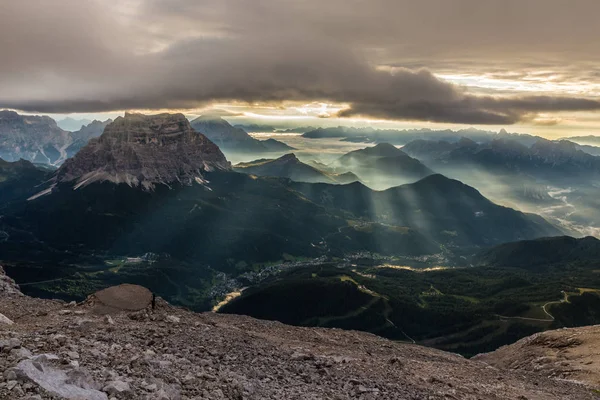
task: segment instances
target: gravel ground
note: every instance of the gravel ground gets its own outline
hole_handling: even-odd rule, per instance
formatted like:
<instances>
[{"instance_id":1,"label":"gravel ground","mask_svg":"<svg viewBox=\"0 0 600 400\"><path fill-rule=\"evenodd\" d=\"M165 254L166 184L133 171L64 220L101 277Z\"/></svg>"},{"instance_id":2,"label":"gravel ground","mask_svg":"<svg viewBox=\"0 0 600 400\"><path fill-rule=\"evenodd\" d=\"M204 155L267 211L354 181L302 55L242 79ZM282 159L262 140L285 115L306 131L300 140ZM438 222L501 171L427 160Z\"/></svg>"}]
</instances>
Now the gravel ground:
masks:
<instances>
[{"instance_id":1,"label":"gravel ground","mask_svg":"<svg viewBox=\"0 0 600 400\"><path fill-rule=\"evenodd\" d=\"M397 343L366 333L333 329L302 328L240 316L208 313L198 314L174 307L158 298L156 310L126 311L102 315L96 300L79 305L36 299L5 291L0 293L0 312L15 324L0 323L0 399L57 399L85 391L89 399L278 399L479 399L483 400L504 399L597 399L590 387L554 379L532 372L497 368L456 355L415 345Z\"/></svg>"}]
</instances>

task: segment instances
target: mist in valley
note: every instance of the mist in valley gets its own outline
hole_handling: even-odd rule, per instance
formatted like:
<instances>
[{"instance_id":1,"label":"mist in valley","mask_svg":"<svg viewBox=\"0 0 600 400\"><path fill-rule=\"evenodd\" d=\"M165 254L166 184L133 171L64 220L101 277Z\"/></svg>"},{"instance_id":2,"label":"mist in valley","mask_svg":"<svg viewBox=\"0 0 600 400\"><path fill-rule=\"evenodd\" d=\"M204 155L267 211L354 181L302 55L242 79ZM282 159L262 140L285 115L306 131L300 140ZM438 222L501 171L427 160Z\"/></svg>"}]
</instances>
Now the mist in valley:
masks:
<instances>
[{"instance_id":1,"label":"mist in valley","mask_svg":"<svg viewBox=\"0 0 600 400\"><path fill-rule=\"evenodd\" d=\"M577 180L548 182L522 173L510 173L486 170L477 165L448 165L429 159L419 160L434 172L462 182L477 189L481 194L497 204L524 212L538 214L561 229L565 234L578 237L589 236L600 237L600 186L596 184L579 184ZM371 143L352 142L337 138L312 139L303 137L301 133L293 133L255 132L250 135L261 140L273 138L295 148L293 152L302 162L327 173L337 174L352 172L360 178L360 182L374 190L380 191L402 185L417 182L419 178L403 175L401 171L391 171L387 174L372 168L366 168L358 163L342 165L339 162L340 157L350 152L375 146ZM290 152L282 152L263 154L240 154L224 152L233 163L254 161L261 158L274 159ZM395 146L401 150L403 146Z\"/></svg>"}]
</instances>

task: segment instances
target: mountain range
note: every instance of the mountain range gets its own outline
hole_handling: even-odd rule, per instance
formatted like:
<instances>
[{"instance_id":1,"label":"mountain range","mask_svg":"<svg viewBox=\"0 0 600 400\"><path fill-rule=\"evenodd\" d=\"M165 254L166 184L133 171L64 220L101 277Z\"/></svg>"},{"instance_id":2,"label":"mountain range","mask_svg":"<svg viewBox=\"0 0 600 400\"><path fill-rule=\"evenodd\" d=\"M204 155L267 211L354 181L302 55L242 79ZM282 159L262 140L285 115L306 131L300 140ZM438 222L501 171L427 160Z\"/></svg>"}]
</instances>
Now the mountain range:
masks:
<instances>
[{"instance_id":1,"label":"mountain range","mask_svg":"<svg viewBox=\"0 0 600 400\"><path fill-rule=\"evenodd\" d=\"M295 149L275 139L261 141L253 138L245 131L239 127L235 127L230 124L224 119L218 116L207 115L198 117L191 122L192 127L197 131L205 135L213 142L218 145L220 149L226 153L253 153L258 154L272 152L284 152Z\"/></svg>"},{"instance_id":2,"label":"mountain range","mask_svg":"<svg viewBox=\"0 0 600 400\"><path fill-rule=\"evenodd\" d=\"M559 140L566 140L571 141L577 143L581 145L596 146L600 146L600 136L594 135L589 135L585 136L574 136L566 137Z\"/></svg>"},{"instance_id":3,"label":"mountain range","mask_svg":"<svg viewBox=\"0 0 600 400\"><path fill-rule=\"evenodd\" d=\"M291 153L283 156L277 159L262 159L246 163L239 163L234 166L234 171L261 176L281 177L290 179L297 182L318 183L344 184L361 181L356 175L351 172L337 174L325 172L302 162L297 158L295 154Z\"/></svg>"},{"instance_id":4,"label":"mountain range","mask_svg":"<svg viewBox=\"0 0 600 400\"><path fill-rule=\"evenodd\" d=\"M301 127L289 128L276 127L271 125L247 124L238 124L234 126L244 130L247 132L254 132L261 133L259 132L284 133L303 133L318 129L312 126Z\"/></svg>"},{"instance_id":5,"label":"mountain range","mask_svg":"<svg viewBox=\"0 0 600 400\"><path fill-rule=\"evenodd\" d=\"M307 257L339 257L358 252L370 252L387 256L423 257L439 253L448 254L510 241L563 234L542 218L496 205L469 186L440 175L432 175L415 183L381 191L374 191L358 182L345 185L295 182L289 179L260 177L235 172L215 144L194 130L183 115L153 115L127 114L107 125L101 137L93 139L72 158L67 160L57 171L39 170L29 163L10 164L17 173L7 174L6 183L16 195L4 199L0 229L5 240L0 242L3 261L11 271L32 272L22 265L40 266L51 261L52 267L44 271L44 278L69 275L76 285L100 284L126 273L132 281L146 280L163 270L174 282L167 288L155 288L194 307L204 307L207 297L189 294L182 287L194 277L194 288L202 287L218 271L241 275L264 263ZM165 255L162 267L148 275L148 270L132 268L92 275L72 265L101 264L123 256L139 256L150 253ZM292 155L273 163L305 168ZM400 150L381 145L375 153L385 156ZM22 267L12 269L16 262Z\"/></svg>"},{"instance_id":6,"label":"mountain range","mask_svg":"<svg viewBox=\"0 0 600 400\"><path fill-rule=\"evenodd\" d=\"M409 156L403 151L388 143L381 143L374 146L350 152L342 156L328 166L335 169L333 170L351 171L360 176L373 188L387 188L406 183L411 183L423 178L434 173L433 171L416 159Z\"/></svg>"},{"instance_id":7,"label":"mountain range","mask_svg":"<svg viewBox=\"0 0 600 400\"><path fill-rule=\"evenodd\" d=\"M479 144L483 144L495 141L507 141L516 142L524 146L529 147L540 141L548 141L542 137L528 134L510 133L503 129L497 132L470 128L453 131L454 130L411 129L405 130L362 128L340 127L333 128L319 128L305 132L302 136L306 138L316 139L323 138L336 138L343 141L359 143L390 143L395 145L402 146L414 141L422 140L429 141L440 141L454 143L464 138L468 139ZM595 146L599 143L592 140L577 142L577 137L560 139L556 142L569 142L569 145L592 155L600 155L600 148Z\"/></svg>"},{"instance_id":8,"label":"mountain range","mask_svg":"<svg viewBox=\"0 0 600 400\"><path fill-rule=\"evenodd\" d=\"M57 166L63 163L67 158L71 157L84 146L90 139L101 135L106 125L113 120L99 121L91 121L86 125L80 125L71 131L65 130L58 126L55 120L46 116L38 116L20 115L14 111L0 111L0 157L6 161L15 161L22 159L38 164ZM76 122L86 122L86 120Z\"/></svg>"},{"instance_id":9,"label":"mountain range","mask_svg":"<svg viewBox=\"0 0 600 400\"><path fill-rule=\"evenodd\" d=\"M600 159L578 149L574 143L566 141L552 141L541 139L529 147L513 140L495 140L485 143L478 143L469 139L464 138L457 142L433 141L420 140L411 142L402 148L405 152L433 166L454 166L483 168L488 171L496 173L519 173L556 183L571 182L578 179L588 181L590 177L597 176L600 172Z\"/></svg>"},{"instance_id":10,"label":"mountain range","mask_svg":"<svg viewBox=\"0 0 600 400\"><path fill-rule=\"evenodd\" d=\"M70 140L69 133L59 128L54 120L45 116L29 116L19 115L14 111L0 111L0 157L6 161L17 161L22 158L37 163L42 163L56 165L61 163L67 157L66 150Z\"/></svg>"},{"instance_id":11,"label":"mountain range","mask_svg":"<svg viewBox=\"0 0 600 400\"><path fill-rule=\"evenodd\" d=\"M89 124L93 122L92 120L88 119L75 119L71 117L67 117L57 121L57 125L62 129L66 131L74 132Z\"/></svg>"},{"instance_id":12,"label":"mountain range","mask_svg":"<svg viewBox=\"0 0 600 400\"><path fill-rule=\"evenodd\" d=\"M495 204L471 186L432 171L397 147L384 143L341 156L339 164L370 166L416 165L427 176L414 182L378 191L356 182L341 185L333 174L302 162L293 154L232 167L214 142L195 130L183 114L142 115L128 113L107 124L99 138L94 138L56 171L40 168L26 161L0 163L0 260L9 274L19 282L34 282L24 286L27 294L81 301L89 292L122 282L142 284L170 301L197 310L209 310L231 293L247 288L240 297L221 306L220 311L278 320L291 324L364 330L397 340L417 340L431 346L470 355L491 350L539 330L556 327L554 320L572 324L595 321L591 311L596 298L580 295L577 289L596 286L597 240L565 238L563 231L539 216ZM555 320L540 315L539 304L556 301L562 290L569 293L572 304L557 303L549 310ZM537 323L523 322L530 314ZM300 182L309 179L326 183Z\"/></svg>"},{"instance_id":13,"label":"mountain range","mask_svg":"<svg viewBox=\"0 0 600 400\"><path fill-rule=\"evenodd\" d=\"M484 197L475 189L462 183L439 174L433 174L413 184L408 184L381 191L373 191L359 182L344 186L293 184L296 189L315 202L329 208L346 210L357 216L381 223L409 227L441 243L454 246L487 246L504 242L536 237L561 235L561 231L537 215L518 212L512 209L496 205Z\"/></svg>"},{"instance_id":14,"label":"mountain range","mask_svg":"<svg viewBox=\"0 0 600 400\"><path fill-rule=\"evenodd\" d=\"M101 136L106 126L112 122L112 119L108 119L104 121L93 120L95 121L90 121L87 125L83 126L78 130L72 132L70 136L72 141L70 145L66 149L67 153L67 157L72 157L88 143L91 139L96 138Z\"/></svg>"}]
</instances>

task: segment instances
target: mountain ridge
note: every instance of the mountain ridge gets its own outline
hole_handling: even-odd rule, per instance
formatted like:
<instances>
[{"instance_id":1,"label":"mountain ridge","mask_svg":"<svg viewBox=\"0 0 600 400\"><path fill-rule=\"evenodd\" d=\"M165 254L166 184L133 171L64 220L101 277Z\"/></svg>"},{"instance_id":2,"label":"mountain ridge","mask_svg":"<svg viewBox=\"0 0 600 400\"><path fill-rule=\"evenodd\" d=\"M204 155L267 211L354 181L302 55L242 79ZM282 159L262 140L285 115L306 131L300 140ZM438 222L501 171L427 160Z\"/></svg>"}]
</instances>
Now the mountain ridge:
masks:
<instances>
[{"instance_id":1,"label":"mountain ridge","mask_svg":"<svg viewBox=\"0 0 600 400\"><path fill-rule=\"evenodd\" d=\"M357 176L350 172L342 174L332 174L326 173L314 167L300 161L294 153L289 153L276 159L263 159L245 163L239 163L234 166L235 171L263 176L284 177L298 182L317 183L345 184L360 180Z\"/></svg>"},{"instance_id":2,"label":"mountain ridge","mask_svg":"<svg viewBox=\"0 0 600 400\"><path fill-rule=\"evenodd\" d=\"M191 121L191 126L197 131L203 134L216 144L225 152L252 153L267 153L273 151L286 151L293 149L289 146L274 139L269 139L265 141L261 141L254 138L241 128L233 126L220 116L208 115L203 115Z\"/></svg>"}]
</instances>

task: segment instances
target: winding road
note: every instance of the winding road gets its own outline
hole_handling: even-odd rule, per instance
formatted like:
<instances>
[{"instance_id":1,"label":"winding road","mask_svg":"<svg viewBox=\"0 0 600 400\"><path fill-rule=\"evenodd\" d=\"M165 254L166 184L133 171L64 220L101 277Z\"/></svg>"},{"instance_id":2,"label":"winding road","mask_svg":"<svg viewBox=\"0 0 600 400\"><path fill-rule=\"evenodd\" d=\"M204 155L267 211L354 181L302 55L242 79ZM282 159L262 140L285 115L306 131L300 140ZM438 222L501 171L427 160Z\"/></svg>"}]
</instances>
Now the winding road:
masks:
<instances>
[{"instance_id":1,"label":"winding road","mask_svg":"<svg viewBox=\"0 0 600 400\"><path fill-rule=\"evenodd\" d=\"M552 301L548 302L541 306L543 312L551 319L545 319L525 317L505 316L497 314L494 315L498 317L504 319L514 319L534 321L545 322L550 322L555 320L554 316L550 314L546 307L552 304L559 304L563 303L568 302L568 295L565 291L561 291L564 297L563 299L556 301Z\"/></svg>"}]
</instances>

